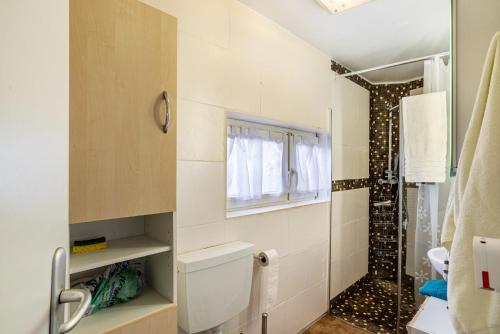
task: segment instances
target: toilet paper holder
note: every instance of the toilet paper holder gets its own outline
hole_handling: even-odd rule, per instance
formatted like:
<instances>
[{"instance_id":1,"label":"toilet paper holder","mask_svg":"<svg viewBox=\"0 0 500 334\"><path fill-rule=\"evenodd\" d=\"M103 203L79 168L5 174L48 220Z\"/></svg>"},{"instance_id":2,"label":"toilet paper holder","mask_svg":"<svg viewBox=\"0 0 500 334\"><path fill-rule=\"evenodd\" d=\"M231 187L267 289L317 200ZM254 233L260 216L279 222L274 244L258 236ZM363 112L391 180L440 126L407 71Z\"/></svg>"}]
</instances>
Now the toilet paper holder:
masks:
<instances>
[{"instance_id":1,"label":"toilet paper holder","mask_svg":"<svg viewBox=\"0 0 500 334\"><path fill-rule=\"evenodd\" d=\"M267 256L264 252L262 252L254 256L254 260L258 262L260 265L264 267L269 265L269 260ZM267 326L268 314L269 313L266 312L262 313L261 333L262 334L267 334Z\"/></svg>"},{"instance_id":2,"label":"toilet paper holder","mask_svg":"<svg viewBox=\"0 0 500 334\"><path fill-rule=\"evenodd\" d=\"M260 254L254 255L254 260L256 260L261 266L265 266L264 267L269 265L269 259L267 255L263 252L258 253Z\"/></svg>"},{"instance_id":3,"label":"toilet paper holder","mask_svg":"<svg viewBox=\"0 0 500 334\"><path fill-rule=\"evenodd\" d=\"M268 313L262 313L262 321L261 334L267 334L267 327Z\"/></svg>"}]
</instances>

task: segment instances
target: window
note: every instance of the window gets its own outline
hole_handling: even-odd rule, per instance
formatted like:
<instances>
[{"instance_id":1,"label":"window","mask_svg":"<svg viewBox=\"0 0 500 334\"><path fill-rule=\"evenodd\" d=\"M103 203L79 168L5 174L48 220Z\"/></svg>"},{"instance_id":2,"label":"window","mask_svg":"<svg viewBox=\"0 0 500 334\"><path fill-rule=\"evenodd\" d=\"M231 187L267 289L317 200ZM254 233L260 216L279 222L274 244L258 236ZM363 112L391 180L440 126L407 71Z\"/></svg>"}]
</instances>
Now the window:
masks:
<instances>
[{"instance_id":1,"label":"window","mask_svg":"<svg viewBox=\"0 0 500 334\"><path fill-rule=\"evenodd\" d=\"M307 132L286 128L238 120L229 118L227 132L227 207L228 211L283 204L294 202L314 200L329 195L331 182L330 173L330 147L329 136L325 134Z\"/></svg>"}]
</instances>

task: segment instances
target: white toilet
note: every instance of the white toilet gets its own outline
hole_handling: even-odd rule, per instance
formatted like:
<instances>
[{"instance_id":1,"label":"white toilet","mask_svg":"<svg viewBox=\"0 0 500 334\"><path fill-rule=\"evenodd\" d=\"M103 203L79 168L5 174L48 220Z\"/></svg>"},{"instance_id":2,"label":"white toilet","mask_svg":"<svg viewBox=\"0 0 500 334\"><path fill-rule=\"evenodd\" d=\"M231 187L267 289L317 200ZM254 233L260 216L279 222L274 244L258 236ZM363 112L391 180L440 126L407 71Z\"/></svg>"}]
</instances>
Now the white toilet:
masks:
<instances>
[{"instance_id":1,"label":"white toilet","mask_svg":"<svg viewBox=\"0 0 500 334\"><path fill-rule=\"evenodd\" d=\"M206 331L210 333L222 333L222 324L237 315L247 307L249 303L252 281L254 244L239 241L186 253L178 256L178 308L179 314L178 319L180 327L186 332L191 334Z\"/></svg>"}]
</instances>

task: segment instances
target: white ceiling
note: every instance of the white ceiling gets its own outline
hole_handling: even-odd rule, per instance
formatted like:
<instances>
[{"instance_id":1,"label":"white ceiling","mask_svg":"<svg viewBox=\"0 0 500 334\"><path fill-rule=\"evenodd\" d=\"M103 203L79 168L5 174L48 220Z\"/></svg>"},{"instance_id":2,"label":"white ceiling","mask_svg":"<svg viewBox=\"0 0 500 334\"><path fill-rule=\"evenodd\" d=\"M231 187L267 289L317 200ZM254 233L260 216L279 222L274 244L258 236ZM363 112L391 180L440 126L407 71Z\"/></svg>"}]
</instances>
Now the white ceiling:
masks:
<instances>
[{"instance_id":1,"label":"white ceiling","mask_svg":"<svg viewBox=\"0 0 500 334\"><path fill-rule=\"evenodd\" d=\"M450 11L450 0L374 0L364 5L333 15L324 9L314 0L239 0L243 3L273 20L319 49L330 55L332 59L353 70L358 70L442 52L449 51ZM423 64L419 63L365 74L366 78L372 82L383 82L406 81L423 75Z\"/></svg>"}]
</instances>

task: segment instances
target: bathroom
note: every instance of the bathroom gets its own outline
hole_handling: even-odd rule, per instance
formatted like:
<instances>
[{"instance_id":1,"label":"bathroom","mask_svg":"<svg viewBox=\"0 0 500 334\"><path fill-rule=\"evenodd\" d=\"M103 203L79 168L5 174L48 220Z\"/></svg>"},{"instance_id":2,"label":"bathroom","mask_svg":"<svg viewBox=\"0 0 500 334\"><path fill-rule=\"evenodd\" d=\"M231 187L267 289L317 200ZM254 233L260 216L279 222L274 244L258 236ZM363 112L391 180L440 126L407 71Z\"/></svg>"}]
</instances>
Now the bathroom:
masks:
<instances>
[{"instance_id":1,"label":"bathroom","mask_svg":"<svg viewBox=\"0 0 500 334\"><path fill-rule=\"evenodd\" d=\"M6 0L0 4L0 107L0 172L1 244L0 333L226 333L230 334L361 333L500 333L498 319L480 318L490 329L481 328L456 305L462 296L450 296L450 315L445 300L421 296L419 290L429 279L447 283L447 275L427 252L439 250L452 179L460 178L460 152L471 145L466 134L480 83L490 40L500 28L500 5L494 0L421 0L45 0ZM440 140L430 145L446 150L444 180L405 181L404 125L403 106L409 99L441 93L434 120L441 116ZM123 302L98 305L91 281L124 270L135 271L140 288ZM467 285L470 292L486 300L492 314L496 314L495 293ZM500 230L491 227L482 237L500 238Z\"/></svg>"}]
</instances>

